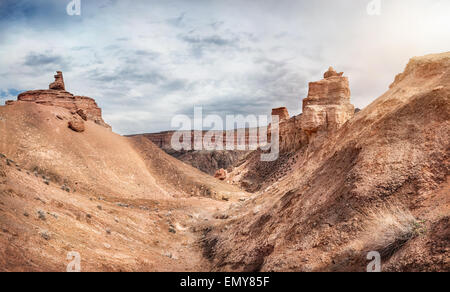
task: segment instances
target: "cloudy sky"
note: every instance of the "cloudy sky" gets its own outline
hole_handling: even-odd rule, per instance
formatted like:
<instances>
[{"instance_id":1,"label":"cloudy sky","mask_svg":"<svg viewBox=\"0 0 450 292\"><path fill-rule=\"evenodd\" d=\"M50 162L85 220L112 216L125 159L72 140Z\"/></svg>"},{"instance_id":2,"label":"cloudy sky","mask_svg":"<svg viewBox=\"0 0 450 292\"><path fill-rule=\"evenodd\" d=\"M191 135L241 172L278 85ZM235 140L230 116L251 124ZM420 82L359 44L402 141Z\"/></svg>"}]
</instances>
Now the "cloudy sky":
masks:
<instances>
[{"instance_id":1,"label":"cloudy sky","mask_svg":"<svg viewBox=\"0 0 450 292\"><path fill-rule=\"evenodd\" d=\"M380 15L368 15L366 6L373 0L148 0L81 0L81 16L70 16L65 12L70 0L0 0L0 102L16 98L18 93L26 90L47 88L56 69L64 72L67 90L75 94L94 97L102 108L105 120L113 126L114 131L124 134L169 130L172 117L177 114L193 114L193 106L203 106L205 114L268 114L273 107L287 106L292 115L301 113L301 101L307 94L308 82L321 79L323 72L331 65L349 77L352 91L352 102L361 109L386 91L396 74L402 71L411 56L450 51L450 0L380 0L381 6Z\"/></svg>"}]
</instances>

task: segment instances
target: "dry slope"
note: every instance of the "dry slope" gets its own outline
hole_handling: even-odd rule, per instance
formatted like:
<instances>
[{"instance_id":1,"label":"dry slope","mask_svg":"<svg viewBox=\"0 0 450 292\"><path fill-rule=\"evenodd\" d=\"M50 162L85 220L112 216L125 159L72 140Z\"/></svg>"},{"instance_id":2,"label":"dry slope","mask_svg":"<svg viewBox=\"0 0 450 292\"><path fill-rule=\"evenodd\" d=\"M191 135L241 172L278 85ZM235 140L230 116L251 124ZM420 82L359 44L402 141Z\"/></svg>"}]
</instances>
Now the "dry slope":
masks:
<instances>
[{"instance_id":1,"label":"dry slope","mask_svg":"<svg viewBox=\"0 0 450 292\"><path fill-rule=\"evenodd\" d=\"M379 251L383 258L383 271L403 271L450 270L449 242L450 194L449 190L450 114L450 53L415 58L411 60L403 73L397 76L389 91L355 116L320 144L313 141L305 148L296 153L291 170L276 182L266 183L256 198L230 212L228 221L205 231L204 243L205 253L214 265L214 270L255 271L343 271L347 270L364 271L368 251Z\"/></svg>"},{"instance_id":2,"label":"dry slope","mask_svg":"<svg viewBox=\"0 0 450 292\"><path fill-rule=\"evenodd\" d=\"M16 101L0 108L0 271L65 271L67 263L67 252L74 251L81 254L82 271L200 271L209 270L209 264L202 259L202 255L197 243L197 226L217 220L213 216L246 195L238 189L218 181L197 170L174 159L153 145L146 145L143 150L139 141L117 135L108 128L89 118L82 122L84 131L77 132L68 128L68 122L80 118L70 109L49 103L43 104L27 101Z\"/></svg>"}]
</instances>

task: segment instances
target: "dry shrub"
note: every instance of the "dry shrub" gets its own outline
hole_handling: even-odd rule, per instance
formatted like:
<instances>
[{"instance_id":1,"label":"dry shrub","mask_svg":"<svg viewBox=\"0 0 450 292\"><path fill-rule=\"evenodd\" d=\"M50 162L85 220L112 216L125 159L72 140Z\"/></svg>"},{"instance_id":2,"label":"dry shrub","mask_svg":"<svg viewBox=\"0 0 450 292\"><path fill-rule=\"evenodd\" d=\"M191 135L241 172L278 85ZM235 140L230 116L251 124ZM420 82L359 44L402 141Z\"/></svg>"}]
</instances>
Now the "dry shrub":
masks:
<instances>
[{"instance_id":1,"label":"dry shrub","mask_svg":"<svg viewBox=\"0 0 450 292\"><path fill-rule=\"evenodd\" d=\"M383 259L389 258L410 240L418 235L420 231L421 224L411 213L407 208L399 204L388 203L380 207L373 207L365 211L366 220L363 228L364 232L363 240L371 251L378 251Z\"/></svg>"}]
</instances>

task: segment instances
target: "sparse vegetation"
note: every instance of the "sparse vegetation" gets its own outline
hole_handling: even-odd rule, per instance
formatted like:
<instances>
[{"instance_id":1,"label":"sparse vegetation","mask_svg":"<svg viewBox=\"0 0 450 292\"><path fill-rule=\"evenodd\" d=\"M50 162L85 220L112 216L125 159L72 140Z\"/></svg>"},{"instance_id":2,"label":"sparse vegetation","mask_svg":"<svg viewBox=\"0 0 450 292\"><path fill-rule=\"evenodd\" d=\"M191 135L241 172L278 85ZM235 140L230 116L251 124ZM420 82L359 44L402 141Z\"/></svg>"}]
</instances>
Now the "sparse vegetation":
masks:
<instances>
[{"instance_id":1,"label":"sparse vegetation","mask_svg":"<svg viewBox=\"0 0 450 292\"><path fill-rule=\"evenodd\" d=\"M364 241L370 243L370 249L380 252L381 256L385 259L390 257L401 248L410 240L424 232L423 222L416 219L407 208L399 204L387 203L381 207L373 208L366 211L367 219L364 229Z\"/></svg>"},{"instance_id":2,"label":"sparse vegetation","mask_svg":"<svg viewBox=\"0 0 450 292\"><path fill-rule=\"evenodd\" d=\"M38 213L37 211L39 219L44 221L46 220L46 216L44 211L40 210L38 210Z\"/></svg>"},{"instance_id":3,"label":"sparse vegetation","mask_svg":"<svg viewBox=\"0 0 450 292\"><path fill-rule=\"evenodd\" d=\"M47 231L42 231L40 234L42 238L48 241L50 240L50 236Z\"/></svg>"},{"instance_id":4,"label":"sparse vegetation","mask_svg":"<svg viewBox=\"0 0 450 292\"><path fill-rule=\"evenodd\" d=\"M61 188L63 191L70 192L70 188L65 185L64 185L62 186L61 187Z\"/></svg>"},{"instance_id":5,"label":"sparse vegetation","mask_svg":"<svg viewBox=\"0 0 450 292\"><path fill-rule=\"evenodd\" d=\"M83 258L83 271L213 271L217 272L270 271L366 271L368 251L378 251L382 256L382 271L448 271L448 187L446 162L448 134L448 102L441 93L433 90L438 84L448 84L450 63L446 62L444 67L432 64L419 73L433 77L416 79L412 74L381 98L338 129L328 127L330 107L323 110L310 108L311 124L308 132L302 132L304 115L283 123L288 129L280 132L282 143L291 143L303 148L282 154L276 162L260 162L260 152L255 152L237 169L230 172L225 183L172 158L143 137L127 138L98 127L89 121L87 134L76 135L65 127L67 121L55 123L54 113L68 114L67 109L21 102L1 109L14 122L1 129L5 142L0 152L8 151L20 164L0 158L0 215L3 232L0 237L0 270L62 270L67 264L66 251L78 251ZM313 129L316 117L324 117L327 127ZM252 195L232 183L251 189L260 191ZM419 90L417 83L432 84ZM405 206L392 200L409 200ZM324 103L337 96L325 97ZM39 96L48 91L35 91ZM332 94L338 93L333 86Z\"/></svg>"}]
</instances>

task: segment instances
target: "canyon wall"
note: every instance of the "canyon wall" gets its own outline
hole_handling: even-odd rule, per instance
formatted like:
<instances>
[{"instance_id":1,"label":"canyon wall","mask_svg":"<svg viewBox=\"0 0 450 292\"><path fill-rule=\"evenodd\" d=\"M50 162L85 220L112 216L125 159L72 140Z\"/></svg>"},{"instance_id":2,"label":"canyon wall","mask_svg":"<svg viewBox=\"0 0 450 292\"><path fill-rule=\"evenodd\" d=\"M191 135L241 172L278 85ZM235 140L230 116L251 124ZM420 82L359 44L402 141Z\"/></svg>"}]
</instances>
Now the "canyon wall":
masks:
<instances>
[{"instance_id":1,"label":"canyon wall","mask_svg":"<svg viewBox=\"0 0 450 292\"><path fill-rule=\"evenodd\" d=\"M318 137L326 138L328 134L334 132L355 115L355 108L350 102L350 91L348 78L343 76L343 72L337 73L331 66L324 75L324 79L316 82L309 83L309 89L307 98L303 99L303 111L301 115L286 119L283 111L275 108L272 113L280 114L280 153L285 154L293 153L304 146L312 143ZM315 141L315 143L320 143L324 140L318 139L322 141Z\"/></svg>"},{"instance_id":2,"label":"canyon wall","mask_svg":"<svg viewBox=\"0 0 450 292\"><path fill-rule=\"evenodd\" d=\"M328 71L324 75L324 79L309 84L309 88L308 97L303 100L303 105L302 130L310 135L319 131L333 131L339 128L355 114L355 107L350 103L350 91L348 78L343 76L343 73L337 73L331 66Z\"/></svg>"},{"instance_id":3,"label":"canyon wall","mask_svg":"<svg viewBox=\"0 0 450 292\"><path fill-rule=\"evenodd\" d=\"M308 145L319 145L325 141L329 134L334 132L355 115L355 108L350 102L350 91L348 78L337 72L331 66L321 80L309 83L308 95L303 101L303 113L297 116L290 117L286 107L272 109L272 116L279 116L279 144L280 156L288 156L293 153ZM213 143L218 140L219 135L223 135L223 145L227 144L229 137L234 135L234 142L235 150L218 149L213 151L197 151L193 149L177 151L172 148L171 141L175 131L169 131L143 135L167 153L208 173L213 175L218 169L223 168L231 172L232 168L242 163L242 161L250 152L255 150L262 145L261 141L271 141L271 125L268 126L266 139L260 139L260 129L245 129L245 134L241 140L237 139L237 130L220 133L216 133L216 137L212 139ZM190 140L192 147L196 144L195 131L184 132ZM203 139L208 131L203 131L199 137ZM246 144L245 150L236 146ZM266 168L273 169L269 164Z\"/></svg>"},{"instance_id":4,"label":"canyon wall","mask_svg":"<svg viewBox=\"0 0 450 292\"><path fill-rule=\"evenodd\" d=\"M176 151L172 148L171 141L175 131L167 131L163 132L150 134L134 135L128 137L134 137L141 136L149 140L168 154L208 174L213 175L220 169L231 171L235 166L244 161L248 154L252 152L248 146L243 150L221 150L208 151L206 150L195 150L193 149ZM234 142L232 143L236 148L238 144L237 131L224 131L222 134L224 147L226 146L228 135L234 135ZM247 130L245 135L244 144L242 145L249 145L251 140L258 139L258 135L255 135ZM189 136L193 147L195 142L195 135L194 131L183 132ZM208 131L203 131L200 137L204 138L207 132ZM213 141L218 140L216 135L215 139L210 139Z\"/></svg>"}]
</instances>

